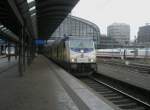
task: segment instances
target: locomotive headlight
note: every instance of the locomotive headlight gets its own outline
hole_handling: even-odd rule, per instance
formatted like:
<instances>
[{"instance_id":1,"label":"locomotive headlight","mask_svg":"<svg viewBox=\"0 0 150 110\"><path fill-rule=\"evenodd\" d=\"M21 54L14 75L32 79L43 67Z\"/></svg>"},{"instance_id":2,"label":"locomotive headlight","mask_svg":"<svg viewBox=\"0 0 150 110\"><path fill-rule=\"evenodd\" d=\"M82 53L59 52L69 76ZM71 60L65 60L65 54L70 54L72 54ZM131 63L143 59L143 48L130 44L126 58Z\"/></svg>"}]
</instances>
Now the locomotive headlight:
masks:
<instances>
[{"instance_id":1,"label":"locomotive headlight","mask_svg":"<svg viewBox=\"0 0 150 110\"><path fill-rule=\"evenodd\" d=\"M81 53L84 53L84 50L80 50Z\"/></svg>"},{"instance_id":2,"label":"locomotive headlight","mask_svg":"<svg viewBox=\"0 0 150 110\"><path fill-rule=\"evenodd\" d=\"M73 58L72 57L71 62L75 62L75 59Z\"/></svg>"},{"instance_id":3,"label":"locomotive headlight","mask_svg":"<svg viewBox=\"0 0 150 110\"><path fill-rule=\"evenodd\" d=\"M94 59L90 59L90 62L94 62Z\"/></svg>"}]
</instances>

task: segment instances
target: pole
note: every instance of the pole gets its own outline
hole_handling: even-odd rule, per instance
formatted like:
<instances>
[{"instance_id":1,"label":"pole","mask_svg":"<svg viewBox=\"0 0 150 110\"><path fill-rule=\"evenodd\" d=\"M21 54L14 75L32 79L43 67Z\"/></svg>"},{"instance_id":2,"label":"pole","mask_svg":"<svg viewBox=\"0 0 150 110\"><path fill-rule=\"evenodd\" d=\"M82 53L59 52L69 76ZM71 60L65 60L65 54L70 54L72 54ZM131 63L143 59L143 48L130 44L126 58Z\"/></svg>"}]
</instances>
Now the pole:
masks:
<instances>
[{"instance_id":1,"label":"pole","mask_svg":"<svg viewBox=\"0 0 150 110\"><path fill-rule=\"evenodd\" d=\"M23 62L23 71L25 71L25 53L26 55L25 48L25 31L23 27L23 33L24 33L22 37L22 54L23 60L22 58Z\"/></svg>"},{"instance_id":2,"label":"pole","mask_svg":"<svg viewBox=\"0 0 150 110\"><path fill-rule=\"evenodd\" d=\"M7 52L8 50L8 59L9 63L11 59L10 56L10 43L8 42L7 50L8 48Z\"/></svg>"},{"instance_id":3,"label":"pole","mask_svg":"<svg viewBox=\"0 0 150 110\"><path fill-rule=\"evenodd\" d=\"M20 40L19 45L19 60L18 64L19 68L18 66L19 72L19 76L22 77L23 75L23 42L24 30L24 26L22 26L21 32L21 36L19 38L19 42Z\"/></svg>"},{"instance_id":4,"label":"pole","mask_svg":"<svg viewBox=\"0 0 150 110\"><path fill-rule=\"evenodd\" d=\"M17 61L18 50L18 46L16 42L15 47L15 58Z\"/></svg>"}]
</instances>

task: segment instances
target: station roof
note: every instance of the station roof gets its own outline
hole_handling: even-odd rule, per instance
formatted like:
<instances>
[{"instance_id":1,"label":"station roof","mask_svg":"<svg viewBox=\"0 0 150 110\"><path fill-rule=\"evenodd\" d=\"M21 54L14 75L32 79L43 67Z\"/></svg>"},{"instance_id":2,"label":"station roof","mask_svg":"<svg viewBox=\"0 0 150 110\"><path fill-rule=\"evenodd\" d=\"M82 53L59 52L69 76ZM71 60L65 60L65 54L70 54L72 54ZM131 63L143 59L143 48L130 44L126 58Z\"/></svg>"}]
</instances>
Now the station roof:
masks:
<instances>
[{"instance_id":1,"label":"station roof","mask_svg":"<svg viewBox=\"0 0 150 110\"><path fill-rule=\"evenodd\" d=\"M39 36L42 36L46 37L51 35L59 25L71 11L74 6L75 6L78 1L79 0L36 0L37 17L38 27L38 32Z\"/></svg>"},{"instance_id":2,"label":"station roof","mask_svg":"<svg viewBox=\"0 0 150 110\"><path fill-rule=\"evenodd\" d=\"M0 34L3 36L7 36L9 40L10 39L13 39L17 41L21 35L22 27L22 26L26 27L27 32L30 36L34 36L33 28L31 20L30 14L28 10L29 8L26 0L0 0L0 27L3 27L0 30ZM4 30L6 31L3 31Z\"/></svg>"},{"instance_id":3,"label":"station roof","mask_svg":"<svg viewBox=\"0 0 150 110\"><path fill-rule=\"evenodd\" d=\"M0 0L0 34L4 36L6 35L4 34L8 31L7 30L11 31L10 30L14 32L15 34L19 35L19 31L17 30L19 30L21 26L18 20L17 21L17 16L16 18L15 14L11 8L11 7L8 2L7 0Z\"/></svg>"},{"instance_id":4,"label":"station roof","mask_svg":"<svg viewBox=\"0 0 150 110\"><path fill-rule=\"evenodd\" d=\"M0 0L0 34L3 33L7 35L11 38L17 39L18 36L20 36L21 27L24 26L26 27L26 30L29 35L35 38L38 36L39 37L41 37L45 39L49 39L48 38L60 24L71 11L72 9L76 4L79 0Z\"/></svg>"}]
</instances>

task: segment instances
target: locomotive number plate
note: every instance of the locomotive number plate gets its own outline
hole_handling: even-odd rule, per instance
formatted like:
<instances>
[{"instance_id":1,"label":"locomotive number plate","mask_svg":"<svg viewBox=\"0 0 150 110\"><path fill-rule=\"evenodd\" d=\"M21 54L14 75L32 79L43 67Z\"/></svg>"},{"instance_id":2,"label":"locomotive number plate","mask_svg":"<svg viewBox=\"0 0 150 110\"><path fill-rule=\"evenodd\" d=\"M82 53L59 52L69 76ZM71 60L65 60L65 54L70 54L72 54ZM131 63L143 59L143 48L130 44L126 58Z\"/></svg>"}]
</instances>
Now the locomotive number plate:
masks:
<instances>
[{"instance_id":1,"label":"locomotive number plate","mask_svg":"<svg viewBox=\"0 0 150 110\"><path fill-rule=\"evenodd\" d=\"M77 62L81 63L82 62L88 62L88 58L79 58L78 57Z\"/></svg>"}]
</instances>

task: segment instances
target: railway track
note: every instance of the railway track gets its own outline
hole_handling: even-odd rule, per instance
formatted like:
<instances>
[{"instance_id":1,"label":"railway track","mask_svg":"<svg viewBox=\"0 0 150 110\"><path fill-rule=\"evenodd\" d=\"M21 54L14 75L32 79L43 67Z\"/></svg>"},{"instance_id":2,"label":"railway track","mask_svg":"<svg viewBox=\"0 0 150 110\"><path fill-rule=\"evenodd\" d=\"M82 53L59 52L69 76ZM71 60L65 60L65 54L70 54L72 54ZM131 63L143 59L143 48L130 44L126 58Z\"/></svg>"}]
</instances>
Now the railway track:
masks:
<instances>
[{"instance_id":1,"label":"railway track","mask_svg":"<svg viewBox=\"0 0 150 110\"><path fill-rule=\"evenodd\" d=\"M117 106L122 110L150 110L150 104L139 99L133 96L114 87L109 84L106 83L100 80L96 77L92 76L88 77L86 77L80 78L80 80L87 84L90 87L96 91L96 92L104 97L111 102Z\"/></svg>"},{"instance_id":2,"label":"railway track","mask_svg":"<svg viewBox=\"0 0 150 110\"><path fill-rule=\"evenodd\" d=\"M105 61L102 61L103 63L111 65L117 65L117 66L130 68L138 70L140 73L145 73L150 74L150 66L148 65L141 64L133 63L126 64L121 62Z\"/></svg>"}]
</instances>

